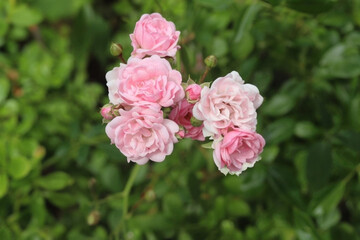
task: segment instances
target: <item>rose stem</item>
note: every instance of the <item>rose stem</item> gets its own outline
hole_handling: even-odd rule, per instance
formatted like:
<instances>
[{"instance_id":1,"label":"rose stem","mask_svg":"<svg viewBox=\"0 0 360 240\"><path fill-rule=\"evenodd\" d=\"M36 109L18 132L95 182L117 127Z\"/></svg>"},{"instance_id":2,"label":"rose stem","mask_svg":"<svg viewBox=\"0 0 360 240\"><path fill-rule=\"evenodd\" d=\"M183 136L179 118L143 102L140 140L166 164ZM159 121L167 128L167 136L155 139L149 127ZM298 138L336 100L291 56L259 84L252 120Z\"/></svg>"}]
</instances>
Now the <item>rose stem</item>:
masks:
<instances>
[{"instance_id":1,"label":"rose stem","mask_svg":"<svg viewBox=\"0 0 360 240\"><path fill-rule=\"evenodd\" d=\"M207 75L210 69L211 68L207 67L206 68L199 82L199 84L203 83L205 78L206 78Z\"/></svg>"}]
</instances>

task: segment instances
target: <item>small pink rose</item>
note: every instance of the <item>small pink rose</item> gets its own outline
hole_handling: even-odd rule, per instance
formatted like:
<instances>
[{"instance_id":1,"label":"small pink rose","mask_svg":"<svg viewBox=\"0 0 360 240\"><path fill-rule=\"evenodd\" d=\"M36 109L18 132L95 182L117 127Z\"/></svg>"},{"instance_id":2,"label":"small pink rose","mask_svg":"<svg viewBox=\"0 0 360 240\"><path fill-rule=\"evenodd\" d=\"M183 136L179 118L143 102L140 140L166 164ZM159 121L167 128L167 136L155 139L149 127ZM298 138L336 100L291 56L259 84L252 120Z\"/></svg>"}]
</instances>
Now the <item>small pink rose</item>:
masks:
<instances>
[{"instance_id":1,"label":"small pink rose","mask_svg":"<svg viewBox=\"0 0 360 240\"><path fill-rule=\"evenodd\" d=\"M176 31L174 23L168 21L164 18L158 13L154 13L150 14L144 14L136 24L133 34L129 34L132 41L132 45L134 49L131 55L138 58L142 58L148 55L157 55L161 57L174 57L178 49L181 48L177 44L179 38L180 32Z\"/></svg>"},{"instance_id":2,"label":"small pink rose","mask_svg":"<svg viewBox=\"0 0 360 240\"><path fill-rule=\"evenodd\" d=\"M191 103L194 103L200 100L201 92L202 89L200 85L196 84L191 84L186 88L185 92L187 100Z\"/></svg>"},{"instance_id":3,"label":"small pink rose","mask_svg":"<svg viewBox=\"0 0 360 240\"><path fill-rule=\"evenodd\" d=\"M134 58L130 58L127 64L120 64L120 67L117 67L110 71L106 74L107 84L109 91L109 96L111 103L116 104L121 103L125 103L132 106L153 104L162 106L163 107L168 107L173 105L184 98L184 91L181 85L182 79L180 72L172 69L168 61L155 55L148 58L142 59Z\"/></svg>"},{"instance_id":4,"label":"small pink rose","mask_svg":"<svg viewBox=\"0 0 360 240\"><path fill-rule=\"evenodd\" d=\"M221 134L222 130L232 126L249 131L255 131L257 122L257 117L256 108L260 106L263 99L260 95L258 89L254 86L250 84L244 84L244 82L237 72L233 71L224 77L220 77L214 81L210 88L204 87L201 92L201 100L195 104L193 111L194 117L204 121L204 136L216 136Z\"/></svg>"},{"instance_id":5,"label":"small pink rose","mask_svg":"<svg viewBox=\"0 0 360 240\"><path fill-rule=\"evenodd\" d=\"M173 150L173 144L178 141L174 134L179 131L179 127L175 122L168 119L163 119L160 107L152 106L140 107L135 107L128 111L121 109L119 110L120 116L114 118L106 127L106 133L111 140L111 143L116 145L116 147L127 157L128 162L132 161L140 164L144 164L151 160L156 162L160 162L164 160L166 156L171 154Z\"/></svg>"},{"instance_id":6,"label":"small pink rose","mask_svg":"<svg viewBox=\"0 0 360 240\"><path fill-rule=\"evenodd\" d=\"M199 127L195 127L191 124L192 110L194 105L190 103L185 99L184 99L178 103L169 114L169 119L173 120L174 121L181 126L185 127L185 132L184 137L187 138L191 138L194 140L204 141L206 139L205 138L202 131L203 125Z\"/></svg>"},{"instance_id":7,"label":"small pink rose","mask_svg":"<svg viewBox=\"0 0 360 240\"><path fill-rule=\"evenodd\" d=\"M253 166L255 162L259 160L259 155L263 150L264 144L265 146L265 141L262 136L254 132L249 132L238 129L234 129L231 131L226 133L222 140L215 140L213 144L214 151L213 156L215 163L220 171L225 174L229 173L238 175L242 172L248 168Z\"/></svg>"}]
</instances>

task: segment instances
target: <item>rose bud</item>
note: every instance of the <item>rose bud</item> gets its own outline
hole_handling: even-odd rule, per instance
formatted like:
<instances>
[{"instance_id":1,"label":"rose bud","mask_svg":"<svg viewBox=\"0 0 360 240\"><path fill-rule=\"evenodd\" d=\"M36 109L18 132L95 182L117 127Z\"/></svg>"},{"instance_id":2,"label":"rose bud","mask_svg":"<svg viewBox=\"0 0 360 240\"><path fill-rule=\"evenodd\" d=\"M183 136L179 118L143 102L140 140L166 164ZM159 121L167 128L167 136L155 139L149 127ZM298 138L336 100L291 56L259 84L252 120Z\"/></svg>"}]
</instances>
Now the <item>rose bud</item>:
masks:
<instances>
[{"instance_id":1,"label":"rose bud","mask_svg":"<svg viewBox=\"0 0 360 240\"><path fill-rule=\"evenodd\" d=\"M111 104L107 104L102 107L100 112L102 116L105 120L111 120L115 117L114 116L112 113L112 109L113 105Z\"/></svg>"},{"instance_id":2,"label":"rose bud","mask_svg":"<svg viewBox=\"0 0 360 240\"><path fill-rule=\"evenodd\" d=\"M189 103L195 103L200 100L201 92L202 89L200 85L196 84L192 84L188 86L185 91L186 97Z\"/></svg>"}]
</instances>

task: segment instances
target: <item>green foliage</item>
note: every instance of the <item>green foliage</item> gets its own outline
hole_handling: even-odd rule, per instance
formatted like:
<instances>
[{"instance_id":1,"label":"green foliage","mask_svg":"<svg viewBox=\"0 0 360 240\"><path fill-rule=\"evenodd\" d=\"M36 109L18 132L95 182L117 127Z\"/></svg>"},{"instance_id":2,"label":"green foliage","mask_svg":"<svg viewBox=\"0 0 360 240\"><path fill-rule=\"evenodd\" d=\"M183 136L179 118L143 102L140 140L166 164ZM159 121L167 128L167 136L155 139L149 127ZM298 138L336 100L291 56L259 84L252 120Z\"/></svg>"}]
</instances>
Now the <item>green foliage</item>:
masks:
<instances>
[{"instance_id":1,"label":"green foliage","mask_svg":"<svg viewBox=\"0 0 360 240\"><path fill-rule=\"evenodd\" d=\"M268 240L317 239L321 240L360 239L360 93L360 0L266 0L262 1L200 0L99 1L81 0L7 0L0 3L0 239L45 239L95 240L106 239L224 239ZM258 131L264 135L267 143L260 162L239 176L223 176L213 163L211 151L194 142L185 140L177 144L173 153L162 163L152 163L136 168L125 159L106 137L98 110L106 101L105 73L120 62L107 51L111 42L122 43L124 57L129 58L131 51L129 35L142 14L157 11L173 22L181 32L181 49L178 55L183 64L179 64L185 80L191 75L192 79L199 79L205 68L202 60L213 53L219 61L205 79L209 82L234 70L238 71L246 82L257 85L265 100L258 112Z\"/></svg>"}]
</instances>

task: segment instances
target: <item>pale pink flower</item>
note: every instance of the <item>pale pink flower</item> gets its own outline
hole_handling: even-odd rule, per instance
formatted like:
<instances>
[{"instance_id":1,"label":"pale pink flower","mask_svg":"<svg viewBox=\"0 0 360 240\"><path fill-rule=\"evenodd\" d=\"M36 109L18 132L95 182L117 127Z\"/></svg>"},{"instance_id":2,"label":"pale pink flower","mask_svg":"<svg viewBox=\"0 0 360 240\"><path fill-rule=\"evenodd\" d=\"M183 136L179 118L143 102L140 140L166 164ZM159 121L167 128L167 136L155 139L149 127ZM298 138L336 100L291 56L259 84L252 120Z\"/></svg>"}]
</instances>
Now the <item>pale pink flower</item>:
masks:
<instances>
[{"instance_id":1,"label":"pale pink flower","mask_svg":"<svg viewBox=\"0 0 360 240\"><path fill-rule=\"evenodd\" d=\"M204 121L204 136L215 136L221 134L221 131L231 126L250 131L255 131L257 122L257 117L256 108L260 106L263 100L256 86L249 84L244 84L244 82L237 72L233 71L224 77L220 77L214 81L210 88L204 87L201 92L201 100L195 104L193 111L194 117Z\"/></svg>"},{"instance_id":2,"label":"pale pink flower","mask_svg":"<svg viewBox=\"0 0 360 240\"><path fill-rule=\"evenodd\" d=\"M213 144L214 151L213 156L215 163L220 171L226 175L227 173L234 174L238 175L249 167L253 167L256 161L260 160L259 154L263 151L263 148L265 144L264 138L260 135L254 132L250 132L241 130L236 128L230 131L225 134L223 139L216 139Z\"/></svg>"},{"instance_id":3,"label":"pale pink flower","mask_svg":"<svg viewBox=\"0 0 360 240\"><path fill-rule=\"evenodd\" d=\"M107 72L105 77L107 82L108 92L109 92L108 95L110 102L110 103L114 104L114 105L123 103L119 93L120 72L126 67L126 64L120 63L120 67L114 67L112 70Z\"/></svg>"},{"instance_id":4,"label":"pale pink flower","mask_svg":"<svg viewBox=\"0 0 360 240\"><path fill-rule=\"evenodd\" d=\"M121 109L119 110L120 116L114 118L106 127L106 133L111 140L111 143L116 145L116 147L127 157L128 162L132 161L140 164L144 164L151 160L156 162L160 162L164 160L166 156L171 154L173 150L173 144L178 141L175 135L179 130L179 126L174 121L167 119L163 119L163 114L160 109L161 108L152 105L144 107L135 107L128 111Z\"/></svg>"},{"instance_id":5,"label":"pale pink flower","mask_svg":"<svg viewBox=\"0 0 360 240\"><path fill-rule=\"evenodd\" d=\"M191 124L190 120L193 115L192 114L192 110L194 105L190 103L185 99L184 99L178 103L172 110L169 115L169 119L173 120L174 121L181 126L185 127L185 133L184 137L187 138L191 138L194 140L204 141L206 139L205 138L202 132L203 124L199 127L195 127Z\"/></svg>"},{"instance_id":6,"label":"pale pink flower","mask_svg":"<svg viewBox=\"0 0 360 240\"><path fill-rule=\"evenodd\" d=\"M202 89L200 85L196 84L190 84L185 90L186 97L189 102L194 103L200 100L201 92Z\"/></svg>"},{"instance_id":7,"label":"pale pink flower","mask_svg":"<svg viewBox=\"0 0 360 240\"><path fill-rule=\"evenodd\" d=\"M178 49L181 48L177 44L179 38L180 32L176 31L174 23L168 21L164 18L158 13L154 13L150 14L144 14L136 24L133 34L129 34L132 41L132 45L134 49L131 55L138 58L142 58L147 55L157 55L161 57L174 57Z\"/></svg>"},{"instance_id":8,"label":"pale pink flower","mask_svg":"<svg viewBox=\"0 0 360 240\"><path fill-rule=\"evenodd\" d=\"M157 104L163 107L168 107L173 105L184 98L184 91L181 85L182 79L180 72L172 69L168 61L155 55L151 57L143 59L134 58L130 58L127 64L120 64L120 67L117 67L110 71L106 74L107 84L109 91L110 102L114 104L123 103L131 105L138 105Z\"/></svg>"}]
</instances>

